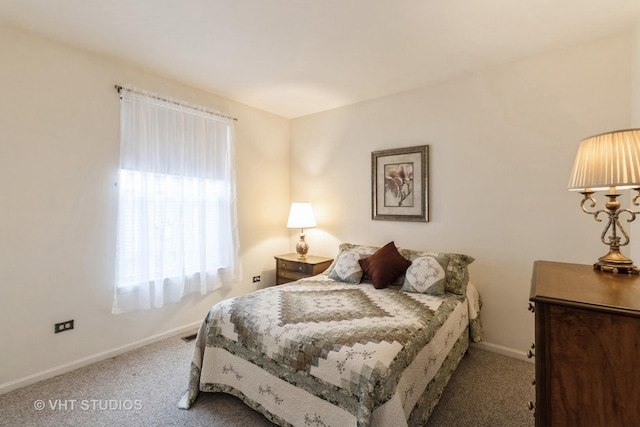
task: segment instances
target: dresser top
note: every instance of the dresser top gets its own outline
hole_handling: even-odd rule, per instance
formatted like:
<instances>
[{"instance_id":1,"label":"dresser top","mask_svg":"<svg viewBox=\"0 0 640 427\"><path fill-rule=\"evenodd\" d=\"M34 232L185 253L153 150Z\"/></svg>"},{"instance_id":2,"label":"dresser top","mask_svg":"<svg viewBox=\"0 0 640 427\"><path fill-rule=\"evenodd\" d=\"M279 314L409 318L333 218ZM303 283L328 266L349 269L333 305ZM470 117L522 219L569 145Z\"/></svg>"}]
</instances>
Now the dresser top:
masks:
<instances>
[{"instance_id":1,"label":"dresser top","mask_svg":"<svg viewBox=\"0 0 640 427\"><path fill-rule=\"evenodd\" d=\"M596 270L590 265L574 264L545 261L536 261L534 264L530 297L531 302L545 302L601 310L620 312L640 317L640 275L616 274L603 272Z\"/></svg>"}]
</instances>

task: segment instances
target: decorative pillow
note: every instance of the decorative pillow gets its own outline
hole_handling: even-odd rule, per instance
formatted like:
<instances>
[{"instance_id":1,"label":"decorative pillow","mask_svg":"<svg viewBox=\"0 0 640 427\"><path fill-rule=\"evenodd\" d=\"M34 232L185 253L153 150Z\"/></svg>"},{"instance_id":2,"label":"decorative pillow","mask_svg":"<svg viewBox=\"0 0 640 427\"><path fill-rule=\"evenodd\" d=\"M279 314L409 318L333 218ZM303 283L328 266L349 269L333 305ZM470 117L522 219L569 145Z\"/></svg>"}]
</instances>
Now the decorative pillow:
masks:
<instances>
[{"instance_id":1,"label":"decorative pillow","mask_svg":"<svg viewBox=\"0 0 640 427\"><path fill-rule=\"evenodd\" d=\"M474 261L473 257L463 254L447 253L422 252L410 250L400 250L403 256L411 261L424 256L430 256L436 258L438 262L445 270L445 292L453 293L465 296L466 290L469 279L468 265Z\"/></svg>"},{"instance_id":2,"label":"decorative pillow","mask_svg":"<svg viewBox=\"0 0 640 427\"><path fill-rule=\"evenodd\" d=\"M360 265L366 275L370 277L373 284L376 289L380 289L388 287L392 283L407 270L411 263L399 253L393 241L387 244L383 247L367 258L359 260Z\"/></svg>"},{"instance_id":3,"label":"decorative pillow","mask_svg":"<svg viewBox=\"0 0 640 427\"><path fill-rule=\"evenodd\" d=\"M423 256L413 260L410 267L406 270L404 283L401 289L402 291L427 294L438 296L443 296L445 292L446 275L444 267L438 262L436 258L429 256Z\"/></svg>"},{"instance_id":4,"label":"decorative pillow","mask_svg":"<svg viewBox=\"0 0 640 427\"><path fill-rule=\"evenodd\" d=\"M331 265L327 269L324 273L330 276L340 258L340 255L345 252L354 252L360 255L361 259L369 256L376 252L380 248L378 247L352 244L350 243L343 243L339 245L339 250L338 254L335 258Z\"/></svg>"},{"instance_id":5,"label":"decorative pillow","mask_svg":"<svg viewBox=\"0 0 640 427\"><path fill-rule=\"evenodd\" d=\"M329 274L329 278L339 281L349 283L358 284L362 277L363 271L359 263L360 255L354 251L345 251L340 254L334 267L333 271Z\"/></svg>"},{"instance_id":6,"label":"decorative pillow","mask_svg":"<svg viewBox=\"0 0 640 427\"><path fill-rule=\"evenodd\" d=\"M450 258L450 261L447 267L447 283L445 289L448 292L455 293L461 295L466 295L466 290L469 279L468 265L474 261L474 258L463 254L448 254Z\"/></svg>"}]
</instances>

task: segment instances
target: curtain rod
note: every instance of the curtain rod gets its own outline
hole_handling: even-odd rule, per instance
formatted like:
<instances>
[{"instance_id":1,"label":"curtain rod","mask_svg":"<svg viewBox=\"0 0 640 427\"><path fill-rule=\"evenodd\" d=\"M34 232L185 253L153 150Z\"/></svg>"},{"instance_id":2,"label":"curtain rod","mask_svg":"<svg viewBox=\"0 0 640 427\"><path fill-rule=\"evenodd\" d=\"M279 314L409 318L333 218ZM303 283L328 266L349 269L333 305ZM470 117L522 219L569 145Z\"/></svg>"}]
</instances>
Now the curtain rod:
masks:
<instances>
[{"instance_id":1,"label":"curtain rod","mask_svg":"<svg viewBox=\"0 0 640 427\"><path fill-rule=\"evenodd\" d=\"M149 97L163 101L172 103L180 106L184 106L208 113L216 116L237 121L239 120L234 117L225 115L220 113L203 108L187 104L187 103L177 101L172 99L164 98L154 94L119 85L115 85L115 88L119 94L122 90L126 90L134 93L149 96Z\"/></svg>"}]
</instances>

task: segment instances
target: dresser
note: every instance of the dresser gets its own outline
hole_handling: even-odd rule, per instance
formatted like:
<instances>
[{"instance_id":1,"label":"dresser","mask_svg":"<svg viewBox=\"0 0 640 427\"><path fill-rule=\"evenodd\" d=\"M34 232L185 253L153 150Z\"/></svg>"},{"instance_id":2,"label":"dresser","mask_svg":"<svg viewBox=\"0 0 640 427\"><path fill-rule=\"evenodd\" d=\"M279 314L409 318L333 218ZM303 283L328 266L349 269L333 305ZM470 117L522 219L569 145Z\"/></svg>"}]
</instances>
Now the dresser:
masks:
<instances>
[{"instance_id":1,"label":"dresser","mask_svg":"<svg viewBox=\"0 0 640 427\"><path fill-rule=\"evenodd\" d=\"M326 270L330 265L333 260L330 258L308 255L303 259L298 258L298 253L290 253L292 254L279 255L274 257L276 261L276 285L278 285L319 274Z\"/></svg>"},{"instance_id":2,"label":"dresser","mask_svg":"<svg viewBox=\"0 0 640 427\"><path fill-rule=\"evenodd\" d=\"M535 313L535 343L530 354L535 356L535 426L640 426L640 276L611 274L594 270L592 266L544 261L535 261L530 296L530 310Z\"/></svg>"}]
</instances>

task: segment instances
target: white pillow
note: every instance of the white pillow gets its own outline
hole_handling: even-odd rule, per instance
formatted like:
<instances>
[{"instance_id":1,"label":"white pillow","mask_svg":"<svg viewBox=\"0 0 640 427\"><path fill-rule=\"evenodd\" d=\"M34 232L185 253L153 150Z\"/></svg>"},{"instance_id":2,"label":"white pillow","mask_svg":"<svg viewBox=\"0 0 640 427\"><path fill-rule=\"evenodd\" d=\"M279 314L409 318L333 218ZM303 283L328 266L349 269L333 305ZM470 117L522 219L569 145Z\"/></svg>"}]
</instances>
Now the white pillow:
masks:
<instances>
[{"instance_id":1,"label":"white pillow","mask_svg":"<svg viewBox=\"0 0 640 427\"><path fill-rule=\"evenodd\" d=\"M359 284L363 274L363 271L359 263L360 255L354 251L345 251L340 254L332 272L329 274L329 278L339 281L348 283Z\"/></svg>"},{"instance_id":2,"label":"white pillow","mask_svg":"<svg viewBox=\"0 0 640 427\"><path fill-rule=\"evenodd\" d=\"M423 256L413 260L411 265L407 270L405 274L405 280L401 289L402 291L427 294L432 295L441 296L445 294L446 277L445 270L435 258L430 256Z\"/></svg>"}]
</instances>

